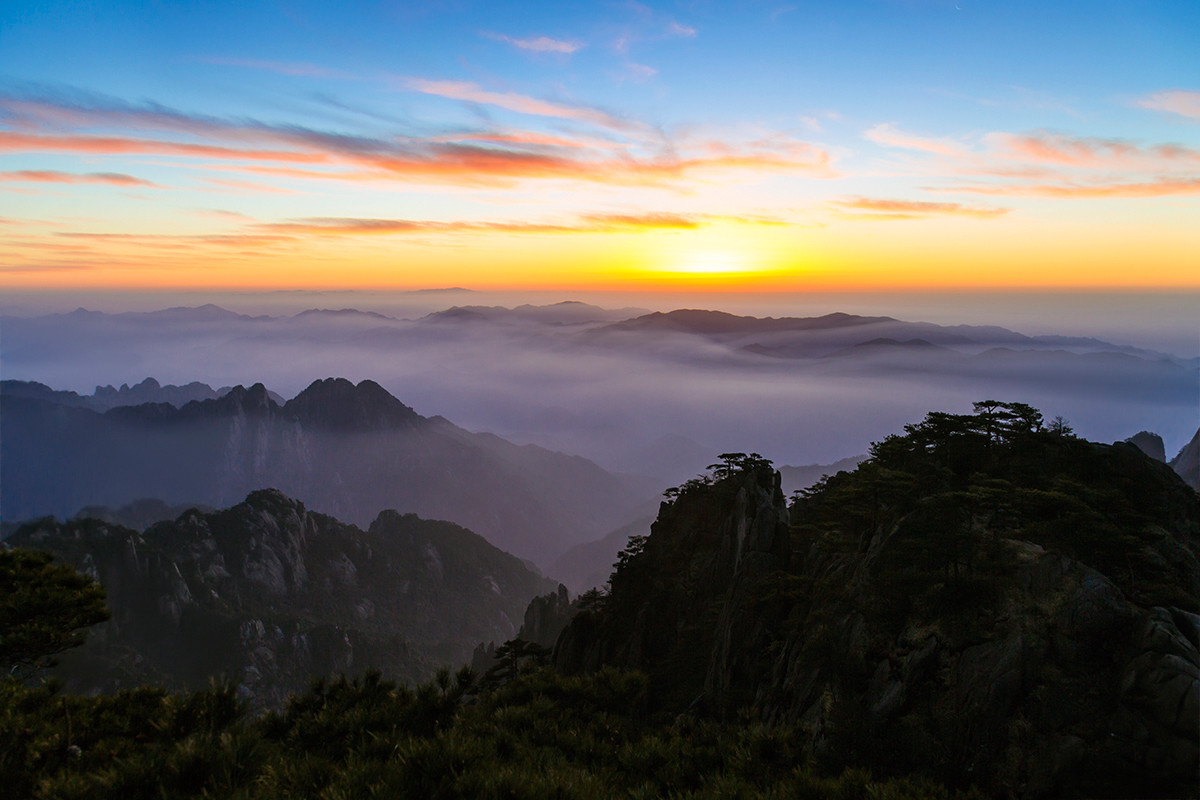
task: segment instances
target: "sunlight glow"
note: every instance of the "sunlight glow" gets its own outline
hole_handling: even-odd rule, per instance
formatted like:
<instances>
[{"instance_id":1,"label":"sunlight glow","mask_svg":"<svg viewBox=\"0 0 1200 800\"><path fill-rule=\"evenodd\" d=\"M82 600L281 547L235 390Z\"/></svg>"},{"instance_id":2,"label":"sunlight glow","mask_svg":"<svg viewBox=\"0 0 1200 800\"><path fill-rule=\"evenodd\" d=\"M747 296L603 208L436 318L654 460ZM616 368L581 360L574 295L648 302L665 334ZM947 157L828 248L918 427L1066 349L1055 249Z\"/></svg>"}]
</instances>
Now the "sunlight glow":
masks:
<instances>
[{"instance_id":1,"label":"sunlight glow","mask_svg":"<svg viewBox=\"0 0 1200 800\"><path fill-rule=\"evenodd\" d=\"M703 252L692 254L676 264L665 266L663 271L690 274L702 274L706 275L721 274L741 274L754 271L753 267L746 263L746 259L742 255L728 252Z\"/></svg>"}]
</instances>

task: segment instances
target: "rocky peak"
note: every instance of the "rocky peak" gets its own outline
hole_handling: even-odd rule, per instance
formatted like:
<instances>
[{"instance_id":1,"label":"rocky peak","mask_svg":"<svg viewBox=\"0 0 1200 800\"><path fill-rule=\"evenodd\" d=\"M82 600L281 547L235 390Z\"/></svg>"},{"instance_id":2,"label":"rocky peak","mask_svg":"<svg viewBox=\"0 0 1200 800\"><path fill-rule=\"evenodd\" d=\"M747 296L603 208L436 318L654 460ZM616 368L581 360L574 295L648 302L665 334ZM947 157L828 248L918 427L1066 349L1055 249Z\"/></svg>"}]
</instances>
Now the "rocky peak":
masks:
<instances>
[{"instance_id":1,"label":"rocky peak","mask_svg":"<svg viewBox=\"0 0 1200 800\"><path fill-rule=\"evenodd\" d=\"M378 430L415 427L424 419L373 381L365 380L356 385L343 378L329 378L316 381L284 406L284 413L304 424L337 430Z\"/></svg>"},{"instance_id":2,"label":"rocky peak","mask_svg":"<svg viewBox=\"0 0 1200 800\"><path fill-rule=\"evenodd\" d=\"M688 481L661 509L648 537L633 537L629 547L621 553L610 583L611 590L599 608L581 610L561 634L555 649L555 664L565 672L591 671L607 665L646 670L665 705L685 708L693 704L718 710L735 706L740 690L755 683L748 673L758 669L758 646L767 633L752 596L763 577L787 566L790 550L787 507L780 489L778 473L762 462L741 470L721 472L715 480ZM716 621L699 613L698 609L716 610Z\"/></svg>"},{"instance_id":3,"label":"rocky peak","mask_svg":"<svg viewBox=\"0 0 1200 800\"><path fill-rule=\"evenodd\" d=\"M1166 463L1165 445L1161 437L1157 434L1146 431L1142 431L1125 440L1125 441L1135 446L1149 457L1159 462Z\"/></svg>"},{"instance_id":4,"label":"rocky peak","mask_svg":"<svg viewBox=\"0 0 1200 800\"><path fill-rule=\"evenodd\" d=\"M202 400L190 402L182 410L185 416L218 417L237 416L263 416L278 409L265 386L261 383L255 383L248 389L241 385L235 386L219 398L212 400Z\"/></svg>"},{"instance_id":5,"label":"rocky peak","mask_svg":"<svg viewBox=\"0 0 1200 800\"><path fill-rule=\"evenodd\" d=\"M552 648L563 630L569 622L574 613L567 589L563 584L559 584L556 591L532 599L525 612L522 626L517 636L518 639L534 643L546 648Z\"/></svg>"}]
</instances>

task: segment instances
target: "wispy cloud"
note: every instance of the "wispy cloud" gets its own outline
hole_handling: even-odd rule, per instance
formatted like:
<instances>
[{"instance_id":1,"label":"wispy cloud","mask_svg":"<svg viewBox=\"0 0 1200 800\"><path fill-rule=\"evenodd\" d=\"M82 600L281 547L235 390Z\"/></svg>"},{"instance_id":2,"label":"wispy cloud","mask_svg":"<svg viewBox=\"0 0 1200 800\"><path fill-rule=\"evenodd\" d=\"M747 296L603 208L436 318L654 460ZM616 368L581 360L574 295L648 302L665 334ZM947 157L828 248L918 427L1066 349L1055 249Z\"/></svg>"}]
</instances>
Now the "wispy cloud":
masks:
<instances>
[{"instance_id":1,"label":"wispy cloud","mask_svg":"<svg viewBox=\"0 0 1200 800\"><path fill-rule=\"evenodd\" d=\"M248 221L253 218L243 213L231 210L211 208L212 209L194 209L194 213L199 216L228 220L244 221Z\"/></svg>"},{"instance_id":2,"label":"wispy cloud","mask_svg":"<svg viewBox=\"0 0 1200 800\"><path fill-rule=\"evenodd\" d=\"M986 137L999 154L1008 158L1038 163L1091 168L1167 168L1187 162L1200 163L1200 151L1176 145L1163 145L1144 147L1125 140L1067 136L1053 133L1037 132L1031 134L1017 135L998 133Z\"/></svg>"},{"instance_id":3,"label":"wispy cloud","mask_svg":"<svg viewBox=\"0 0 1200 800\"><path fill-rule=\"evenodd\" d=\"M598 109L543 100L513 92L497 92L486 90L472 82L410 78L402 82L406 88L422 93L461 101L491 105L519 113L540 116L580 121L615 130L626 132L637 126Z\"/></svg>"},{"instance_id":4,"label":"wispy cloud","mask_svg":"<svg viewBox=\"0 0 1200 800\"><path fill-rule=\"evenodd\" d=\"M968 151L961 143L950 139L924 137L900 131L894 123L883 123L870 128L862 135L869 140L887 147L891 147L922 151L945 156L962 156Z\"/></svg>"},{"instance_id":5,"label":"wispy cloud","mask_svg":"<svg viewBox=\"0 0 1200 800\"><path fill-rule=\"evenodd\" d=\"M668 34L672 36L686 38L694 38L698 32L696 28L672 20L668 25L667 30Z\"/></svg>"},{"instance_id":6,"label":"wispy cloud","mask_svg":"<svg viewBox=\"0 0 1200 800\"><path fill-rule=\"evenodd\" d=\"M203 63L215 65L236 67L267 71L289 76L314 78L353 78L350 74L342 71L318 66L307 62L285 62L262 60L215 57L201 59Z\"/></svg>"},{"instance_id":7,"label":"wispy cloud","mask_svg":"<svg viewBox=\"0 0 1200 800\"><path fill-rule=\"evenodd\" d=\"M946 191L961 192L997 196L1029 196L1084 199L1093 198L1152 198L1172 196L1200 196L1200 177L1186 178L1164 178L1139 182L1106 182L1042 184L1022 184L972 185L946 187Z\"/></svg>"},{"instance_id":8,"label":"wispy cloud","mask_svg":"<svg viewBox=\"0 0 1200 800\"><path fill-rule=\"evenodd\" d=\"M123 186L156 187L157 184L124 173L102 172L80 174L42 170L20 170L14 171L0 172L0 181L62 183L94 183Z\"/></svg>"},{"instance_id":9,"label":"wispy cloud","mask_svg":"<svg viewBox=\"0 0 1200 800\"><path fill-rule=\"evenodd\" d=\"M485 32L484 35L494 40L504 42L525 51L535 53L565 55L571 55L585 47L585 43L573 40L556 39L546 36L541 36L526 38L516 38L497 33Z\"/></svg>"},{"instance_id":10,"label":"wispy cloud","mask_svg":"<svg viewBox=\"0 0 1200 800\"><path fill-rule=\"evenodd\" d=\"M769 16L770 21L773 23L777 22L780 17L789 14L798 10L798 6L789 4L787 5L780 6L772 10Z\"/></svg>"},{"instance_id":11,"label":"wispy cloud","mask_svg":"<svg viewBox=\"0 0 1200 800\"><path fill-rule=\"evenodd\" d=\"M280 234L334 236L389 235L468 232L516 234L583 234L620 231L632 232L654 230L692 230L717 222L736 222L754 224L783 224L778 221L707 215L690 215L670 213L646 213L642 214L593 214L581 215L569 221L544 221L540 222L460 220L456 221L325 217L307 218L255 225L256 229Z\"/></svg>"},{"instance_id":12,"label":"wispy cloud","mask_svg":"<svg viewBox=\"0 0 1200 800\"><path fill-rule=\"evenodd\" d=\"M625 62L622 66L621 70L616 76L619 81L630 80L636 82L643 82L649 80L658 74L658 70L650 66L633 62Z\"/></svg>"},{"instance_id":13,"label":"wispy cloud","mask_svg":"<svg viewBox=\"0 0 1200 800\"><path fill-rule=\"evenodd\" d=\"M257 222L240 214L218 210L199 210L195 213L241 223L226 231L203 234L159 234L106 230L62 230L22 239L10 236L4 240L7 262L15 267L24 264L28 271L109 266L152 269L165 256L194 258L198 263L208 259L283 257L314 242L381 237L492 236L550 236L622 233L634 235L659 230L693 230L717 224L782 225L781 219L661 212L620 214L606 213L581 214L541 220L513 219L490 220L470 219L446 220L343 217L306 217L273 222Z\"/></svg>"},{"instance_id":14,"label":"wispy cloud","mask_svg":"<svg viewBox=\"0 0 1200 800\"><path fill-rule=\"evenodd\" d=\"M318 163L330 161L326 153L287 150L263 150L116 136L58 135L31 134L0 130L0 152L67 152L90 155L150 154L188 156L207 158Z\"/></svg>"},{"instance_id":15,"label":"wispy cloud","mask_svg":"<svg viewBox=\"0 0 1200 800\"><path fill-rule=\"evenodd\" d=\"M298 190L288 189L277 186L249 181L233 179L219 179L211 178L206 181L213 186L221 188L212 191L230 190L240 193L244 192L274 194L299 194Z\"/></svg>"},{"instance_id":16,"label":"wispy cloud","mask_svg":"<svg viewBox=\"0 0 1200 800\"><path fill-rule=\"evenodd\" d=\"M124 233L120 232L74 232L57 232L55 236L74 241L93 242L117 242L161 249L184 249L197 245L242 246L247 244L264 245L283 243L289 241L288 237L261 233L185 235Z\"/></svg>"},{"instance_id":17,"label":"wispy cloud","mask_svg":"<svg viewBox=\"0 0 1200 800\"><path fill-rule=\"evenodd\" d=\"M17 274L28 273L41 273L67 271L84 271L97 268L102 264L85 263L73 260L69 262L61 262L57 263L51 262L0 264L0 272ZM102 266L108 266L107 262Z\"/></svg>"},{"instance_id":18,"label":"wispy cloud","mask_svg":"<svg viewBox=\"0 0 1200 800\"><path fill-rule=\"evenodd\" d=\"M1168 90L1155 93L1136 101L1134 105L1143 108L1171 113L1193 120L1200 120L1200 91L1182 90Z\"/></svg>"},{"instance_id":19,"label":"wispy cloud","mask_svg":"<svg viewBox=\"0 0 1200 800\"><path fill-rule=\"evenodd\" d=\"M1005 196L1055 197L1063 199L1086 198L1147 198L1195 194L1200 166L1200 150L1177 144L1145 144L1123 139L1079 136L1046 131L1034 131L1025 133L993 132L961 140L933 139L904 133L889 122L869 129L863 136L886 146L922 152L935 156L922 165L918 160L915 167L940 178L959 177L960 183L925 187L930 191ZM906 162L905 169L914 169L914 161Z\"/></svg>"},{"instance_id":20,"label":"wispy cloud","mask_svg":"<svg viewBox=\"0 0 1200 800\"><path fill-rule=\"evenodd\" d=\"M601 130L547 132L509 128L439 132L433 136L375 138L241 120L194 117L157 106L108 108L39 100L35 114L23 100L21 130L0 130L0 153L61 153L82 156L169 156L168 166L228 174L219 183L234 189L240 180L254 177L325 181L401 180L431 184L504 186L531 179L605 183L615 185L672 187L706 175L758 179L769 173L793 173L825 178L834 176L831 154L823 148L776 132L756 138L698 139L687 135L622 136L613 128L639 126L594 109L541 100L514 93L489 92L472 83L413 81L413 89L469 102L487 102L544 117L592 124ZM256 191L290 191L290 187L250 183L244 187ZM6 110L6 98L0 97L0 111Z\"/></svg>"},{"instance_id":21,"label":"wispy cloud","mask_svg":"<svg viewBox=\"0 0 1200 800\"><path fill-rule=\"evenodd\" d=\"M918 219L945 216L961 216L985 219L999 217L1008 213L1010 209L978 206L971 206L953 202L936 202L856 197L834 203L834 207L841 212L843 216L852 216L859 219L878 220Z\"/></svg>"},{"instance_id":22,"label":"wispy cloud","mask_svg":"<svg viewBox=\"0 0 1200 800\"><path fill-rule=\"evenodd\" d=\"M436 232L462 232L467 231L517 233L546 233L575 232L575 228L563 225L519 222L474 222L391 219L313 217L274 223L264 223L258 226L261 230L296 235L349 236L364 235L391 235Z\"/></svg>"}]
</instances>

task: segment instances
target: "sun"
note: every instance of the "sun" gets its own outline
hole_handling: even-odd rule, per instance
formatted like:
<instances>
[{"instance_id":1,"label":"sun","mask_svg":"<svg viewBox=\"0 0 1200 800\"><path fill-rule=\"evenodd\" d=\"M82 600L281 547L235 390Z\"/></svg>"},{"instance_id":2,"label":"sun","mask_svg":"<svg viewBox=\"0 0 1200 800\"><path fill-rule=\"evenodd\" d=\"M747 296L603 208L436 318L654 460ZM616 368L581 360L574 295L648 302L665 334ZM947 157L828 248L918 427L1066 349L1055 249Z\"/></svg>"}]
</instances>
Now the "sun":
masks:
<instances>
[{"instance_id":1,"label":"sun","mask_svg":"<svg viewBox=\"0 0 1200 800\"><path fill-rule=\"evenodd\" d=\"M663 271L673 273L695 275L736 275L754 271L754 268L743 254L727 251L705 251L685 254L672 264L664 265Z\"/></svg>"}]
</instances>

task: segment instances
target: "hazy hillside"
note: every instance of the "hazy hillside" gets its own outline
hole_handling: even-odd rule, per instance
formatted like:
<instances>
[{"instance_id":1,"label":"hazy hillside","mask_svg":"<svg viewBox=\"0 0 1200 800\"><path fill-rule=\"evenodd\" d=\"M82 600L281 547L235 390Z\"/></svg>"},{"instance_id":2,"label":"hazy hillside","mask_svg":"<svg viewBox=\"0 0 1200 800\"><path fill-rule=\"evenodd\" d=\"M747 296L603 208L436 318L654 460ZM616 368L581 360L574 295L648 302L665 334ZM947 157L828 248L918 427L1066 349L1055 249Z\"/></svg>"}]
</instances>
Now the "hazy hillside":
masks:
<instances>
[{"instance_id":1,"label":"hazy hillside","mask_svg":"<svg viewBox=\"0 0 1200 800\"><path fill-rule=\"evenodd\" d=\"M100 413L47 400L0 394L2 415L0 510L8 521L52 514L66 518L85 506L119 506L140 498L155 498L170 504L230 505L259 487L276 487L319 511L366 526L382 509L391 508L463 524L508 551L546 563L571 545L600 536L628 519L629 512L655 490L613 475L584 459L530 446L516 446L495 436L470 433L441 418L423 418L372 381L319 380L280 408L261 385L236 387L220 399L192 402L179 409L167 404L121 407Z\"/></svg>"},{"instance_id":2,"label":"hazy hillside","mask_svg":"<svg viewBox=\"0 0 1200 800\"><path fill-rule=\"evenodd\" d=\"M631 537L644 535L648 532L654 516L646 516L614 530L598 540L577 545L558 557L548 568L548 574L563 582L572 593L578 594L590 589L603 587L606 583L619 554L627 545Z\"/></svg>"},{"instance_id":3,"label":"hazy hillside","mask_svg":"<svg viewBox=\"0 0 1200 800\"><path fill-rule=\"evenodd\" d=\"M466 663L477 641L510 639L519 630L527 603L555 585L476 535L453 524L385 511L365 531L312 511L275 490L257 491L232 508L207 514L194 510L140 532L92 519L38 521L17 529L7 544L48 550L101 583L113 618L93 631L85 647L71 653L56 672L76 692L111 691L150 682L177 689L205 687L211 677L232 679L243 698L255 706L279 706L291 694L306 689L313 679L336 673L359 674L372 668L409 681L428 679L438 665Z\"/></svg>"}]
</instances>

